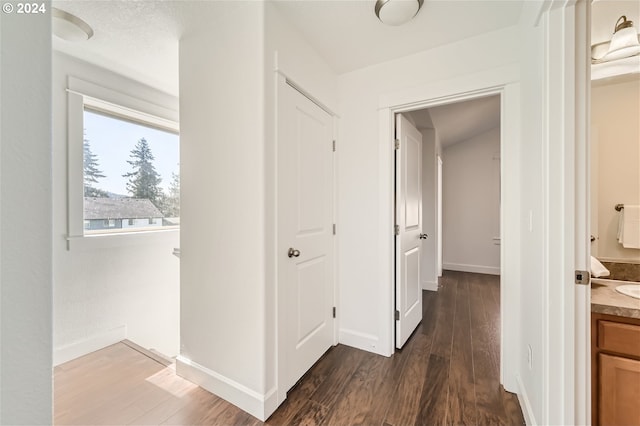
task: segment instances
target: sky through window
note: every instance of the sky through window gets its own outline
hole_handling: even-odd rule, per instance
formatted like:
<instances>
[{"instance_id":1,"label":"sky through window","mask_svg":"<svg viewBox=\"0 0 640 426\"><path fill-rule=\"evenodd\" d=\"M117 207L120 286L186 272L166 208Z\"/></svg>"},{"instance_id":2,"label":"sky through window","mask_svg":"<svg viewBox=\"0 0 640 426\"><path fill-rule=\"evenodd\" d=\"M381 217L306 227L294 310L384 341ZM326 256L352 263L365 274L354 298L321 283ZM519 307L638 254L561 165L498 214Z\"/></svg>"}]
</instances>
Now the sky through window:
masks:
<instances>
[{"instance_id":1,"label":"sky through window","mask_svg":"<svg viewBox=\"0 0 640 426\"><path fill-rule=\"evenodd\" d=\"M85 109L84 118L85 139L89 142L91 151L96 157L99 169L105 177L100 179L95 187L114 194L129 196L126 186L128 179L122 176L132 170L126 160L131 160L129 154L139 140L143 138L148 142L150 150L155 158L154 163L155 168L162 178L160 186L167 194L172 180L172 173L179 174L179 136L173 133L122 120Z\"/></svg>"}]
</instances>

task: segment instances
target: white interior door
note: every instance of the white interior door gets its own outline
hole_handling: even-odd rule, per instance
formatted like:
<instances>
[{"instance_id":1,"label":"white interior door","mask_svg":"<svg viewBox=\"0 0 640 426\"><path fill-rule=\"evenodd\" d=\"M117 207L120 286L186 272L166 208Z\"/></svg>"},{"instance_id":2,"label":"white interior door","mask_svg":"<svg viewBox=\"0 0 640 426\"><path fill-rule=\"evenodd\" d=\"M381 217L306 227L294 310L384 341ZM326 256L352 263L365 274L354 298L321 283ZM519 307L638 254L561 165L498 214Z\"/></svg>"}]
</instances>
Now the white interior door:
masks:
<instances>
[{"instance_id":1,"label":"white interior door","mask_svg":"<svg viewBox=\"0 0 640 426\"><path fill-rule=\"evenodd\" d=\"M396 172L396 237L395 241L396 265L396 280L395 284L396 298L396 347L401 348L422 319L422 292L420 274L421 240L427 236L422 231L422 134L405 118L399 113L396 117L396 137L398 142L395 156Z\"/></svg>"},{"instance_id":2,"label":"white interior door","mask_svg":"<svg viewBox=\"0 0 640 426\"><path fill-rule=\"evenodd\" d=\"M284 83L280 94L278 156L278 243L279 287L284 293L285 306L279 311L285 315L285 364L281 367L286 369L286 389L290 388L323 354L333 343L333 227L333 119L329 114L289 85Z\"/></svg>"}]
</instances>

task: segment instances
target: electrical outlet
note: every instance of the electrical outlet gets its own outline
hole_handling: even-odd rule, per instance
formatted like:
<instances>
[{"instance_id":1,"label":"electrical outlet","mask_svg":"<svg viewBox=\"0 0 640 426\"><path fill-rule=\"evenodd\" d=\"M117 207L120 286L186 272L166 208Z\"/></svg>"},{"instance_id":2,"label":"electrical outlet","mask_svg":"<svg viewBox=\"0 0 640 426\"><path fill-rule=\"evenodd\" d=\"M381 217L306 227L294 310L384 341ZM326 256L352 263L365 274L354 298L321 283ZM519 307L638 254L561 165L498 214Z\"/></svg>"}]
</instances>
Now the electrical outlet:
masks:
<instances>
[{"instance_id":1,"label":"electrical outlet","mask_svg":"<svg viewBox=\"0 0 640 426\"><path fill-rule=\"evenodd\" d=\"M532 349L531 345L527 345L527 361L529 370L532 370Z\"/></svg>"}]
</instances>

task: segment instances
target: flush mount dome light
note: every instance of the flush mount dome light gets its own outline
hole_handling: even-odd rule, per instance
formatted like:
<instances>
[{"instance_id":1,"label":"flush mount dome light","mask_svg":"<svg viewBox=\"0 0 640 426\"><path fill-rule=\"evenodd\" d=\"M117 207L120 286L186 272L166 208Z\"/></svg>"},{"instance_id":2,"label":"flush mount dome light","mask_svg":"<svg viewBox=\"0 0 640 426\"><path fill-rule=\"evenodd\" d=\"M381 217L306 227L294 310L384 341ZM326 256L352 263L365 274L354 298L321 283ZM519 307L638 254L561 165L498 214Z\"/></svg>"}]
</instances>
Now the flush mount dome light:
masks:
<instances>
[{"instance_id":1,"label":"flush mount dome light","mask_svg":"<svg viewBox=\"0 0 640 426\"><path fill-rule=\"evenodd\" d=\"M86 22L74 15L56 8L52 8L52 29L54 34L64 40L75 42L80 41L85 41L91 38L94 33L91 27Z\"/></svg>"},{"instance_id":2,"label":"flush mount dome light","mask_svg":"<svg viewBox=\"0 0 640 426\"><path fill-rule=\"evenodd\" d=\"M375 15L385 24L395 26L403 24L412 19L418 12L423 4L423 0L377 0L375 6Z\"/></svg>"},{"instance_id":3,"label":"flush mount dome light","mask_svg":"<svg viewBox=\"0 0 640 426\"><path fill-rule=\"evenodd\" d=\"M629 20L623 15L618 19L610 42L600 43L592 46L592 63L601 63L631 57L640 54L640 43L638 39L638 34L633 26L633 22Z\"/></svg>"}]
</instances>

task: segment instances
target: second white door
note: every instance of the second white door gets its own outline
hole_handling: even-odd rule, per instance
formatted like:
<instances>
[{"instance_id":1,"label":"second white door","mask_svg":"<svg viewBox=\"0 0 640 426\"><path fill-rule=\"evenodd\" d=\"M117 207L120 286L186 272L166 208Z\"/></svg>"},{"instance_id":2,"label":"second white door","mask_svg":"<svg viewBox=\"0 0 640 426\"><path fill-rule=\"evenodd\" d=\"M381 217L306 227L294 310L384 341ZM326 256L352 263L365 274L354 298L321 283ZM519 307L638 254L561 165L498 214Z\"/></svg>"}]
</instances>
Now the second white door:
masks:
<instances>
[{"instance_id":1,"label":"second white door","mask_svg":"<svg viewBox=\"0 0 640 426\"><path fill-rule=\"evenodd\" d=\"M427 237L422 231L422 134L405 118L400 113L396 117L396 213L396 250L396 276L395 280L396 296L396 311L395 315L396 325L396 347L401 348L405 343L422 319L422 291L420 275L421 241Z\"/></svg>"}]
</instances>

